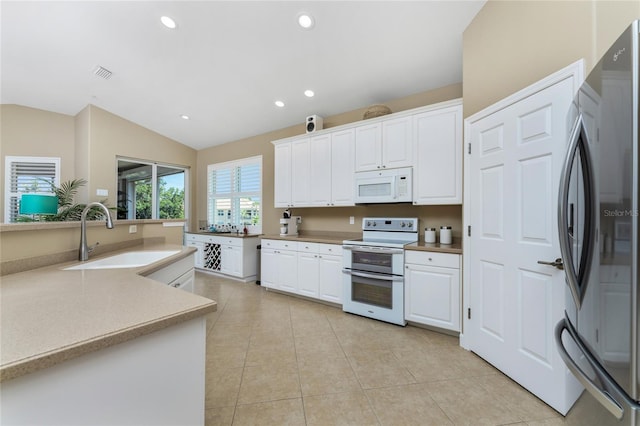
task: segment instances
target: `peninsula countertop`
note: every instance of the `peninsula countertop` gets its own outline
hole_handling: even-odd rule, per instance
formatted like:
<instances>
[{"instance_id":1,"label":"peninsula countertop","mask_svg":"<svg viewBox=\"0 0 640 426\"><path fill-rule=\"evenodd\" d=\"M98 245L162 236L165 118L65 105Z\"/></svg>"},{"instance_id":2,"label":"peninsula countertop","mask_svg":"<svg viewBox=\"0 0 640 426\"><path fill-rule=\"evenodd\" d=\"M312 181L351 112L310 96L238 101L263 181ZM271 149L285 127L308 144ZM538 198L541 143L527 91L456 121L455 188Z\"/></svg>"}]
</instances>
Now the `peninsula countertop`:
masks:
<instances>
[{"instance_id":1,"label":"peninsula countertop","mask_svg":"<svg viewBox=\"0 0 640 426\"><path fill-rule=\"evenodd\" d=\"M79 262L70 262L3 276L0 283L0 347L0 381L8 380L92 352L213 312L217 309L217 302L144 277L155 271L192 254L196 249L170 244L138 245L137 246L96 257L91 260L133 250L175 250L179 252L162 260L143 267L114 269L68 270L62 269Z\"/></svg>"}]
</instances>

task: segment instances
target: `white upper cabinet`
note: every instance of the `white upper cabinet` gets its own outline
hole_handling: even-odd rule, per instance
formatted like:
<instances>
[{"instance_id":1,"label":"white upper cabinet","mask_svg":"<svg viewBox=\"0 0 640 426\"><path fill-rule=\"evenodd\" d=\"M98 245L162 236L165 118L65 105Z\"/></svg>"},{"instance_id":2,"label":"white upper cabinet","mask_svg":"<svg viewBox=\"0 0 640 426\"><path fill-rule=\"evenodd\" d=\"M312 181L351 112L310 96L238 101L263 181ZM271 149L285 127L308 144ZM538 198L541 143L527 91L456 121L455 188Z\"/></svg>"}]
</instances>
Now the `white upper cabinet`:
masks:
<instances>
[{"instance_id":1,"label":"white upper cabinet","mask_svg":"<svg viewBox=\"0 0 640 426\"><path fill-rule=\"evenodd\" d=\"M296 140L279 143L275 145L274 174L274 207L284 207L307 206L311 205L310 170L310 138L306 137Z\"/></svg>"},{"instance_id":2,"label":"white upper cabinet","mask_svg":"<svg viewBox=\"0 0 640 426\"><path fill-rule=\"evenodd\" d=\"M372 124L357 127L355 130L355 154L356 152L355 165L356 171L374 170L379 169L382 163L382 125L380 121Z\"/></svg>"},{"instance_id":3,"label":"white upper cabinet","mask_svg":"<svg viewBox=\"0 0 640 426\"><path fill-rule=\"evenodd\" d=\"M462 204L462 105L422 113L413 116L413 124L415 137L416 163L414 169L413 201L414 205Z\"/></svg>"},{"instance_id":4,"label":"white upper cabinet","mask_svg":"<svg viewBox=\"0 0 640 426\"><path fill-rule=\"evenodd\" d=\"M355 129L347 129L325 134L275 143L274 207L309 207L332 206L347 206L354 205L353 196L353 186Z\"/></svg>"},{"instance_id":5,"label":"white upper cabinet","mask_svg":"<svg viewBox=\"0 0 640 426\"><path fill-rule=\"evenodd\" d=\"M414 165L413 158L413 147L411 129L412 117L408 116L389 120L382 121L382 168L390 168L409 167Z\"/></svg>"},{"instance_id":6,"label":"white upper cabinet","mask_svg":"<svg viewBox=\"0 0 640 426\"><path fill-rule=\"evenodd\" d=\"M291 151L291 142L275 144L274 153L274 207L291 207L292 203L291 198L291 172L292 168Z\"/></svg>"},{"instance_id":7,"label":"white upper cabinet","mask_svg":"<svg viewBox=\"0 0 640 426\"><path fill-rule=\"evenodd\" d=\"M362 126L356 127L356 171L376 170L386 168L408 167L413 165L412 157L411 116L405 116L397 118L385 120Z\"/></svg>"},{"instance_id":8,"label":"white upper cabinet","mask_svg":"<svg viewBox=\"0 0 640 426\"><path fill-rule=\"evenodd\" d=\"M331 152L332 146L331 141L332 139L331 134L325 134L311 138L310 151L310 157L312 160L309 167L310 179L310 205L317 206L329 206L331 202L332 178L332 156Z\"/></svg>"},{"instance_id":9,"label":"white upper cabinet","mask_svg":"<svg viewBox=\"0 0 640 426\"><path fill-rule=\"evenodd\" d=\"M291 154L291 196L292 206L306 206L311 205L311 189L310 184L311 180L310 173L310 164L311 160L310 153L310 137L292 141Z\"/></svg>"},{"instance_id":10,"label":"white upper cabinet","mask_svg":"<svg viewBox=\"0 0 640 426\"><path fill-rule=\"evenodd\" d=\"M462 204L462 101L458 99L356 123L352 123L306 135L275 141L274 206L282 208L293 207L354 206L354 172L406 167L413 167L413 201L415 205L444 204Z\"/></svg>"},{"instance_id":11,"label":"white upper cabinet","mask_svg":"<svg viewBox=\"0 0 640 426\"><path fill-rule=\"evenodd\" d=\"M354 205L353 196L354 148L354 128L321 135L311 138L310 155L311 160L309 168L310 172L311 206L345 206Z\"/></svg>"},{"instance_id":12,"label":"white upper cabinet","mask_svg":"<svg viewBox=\"0 0 640 426\"><path fill-rule=\"evenodd\" d=\"M354 187L353 183L355 167L355 129L347 129L332 133L331 146L331 206L354 206Z\"/></svg>"}]
</instances>

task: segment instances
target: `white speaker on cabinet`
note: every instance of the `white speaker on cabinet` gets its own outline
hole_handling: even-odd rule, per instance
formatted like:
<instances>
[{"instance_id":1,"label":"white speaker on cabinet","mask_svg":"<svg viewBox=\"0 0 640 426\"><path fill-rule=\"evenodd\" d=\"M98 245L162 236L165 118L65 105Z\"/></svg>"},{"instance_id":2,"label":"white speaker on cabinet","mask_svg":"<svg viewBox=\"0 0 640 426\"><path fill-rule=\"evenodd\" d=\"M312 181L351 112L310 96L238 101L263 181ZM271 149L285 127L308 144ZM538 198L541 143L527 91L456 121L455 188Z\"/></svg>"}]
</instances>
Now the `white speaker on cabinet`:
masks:
<instances>
[{"instance_id":1,"label":"white speaker on cabinet","mask_svg":"<svg viewBox=\"0 0 640 426\"><path fill-rule=\"evenodd\" d=\"M323 118L317 115L311 115L306 118L306 133L312 133L318 130L322 130L323 126Z\"/></svg>"}]
</instances>

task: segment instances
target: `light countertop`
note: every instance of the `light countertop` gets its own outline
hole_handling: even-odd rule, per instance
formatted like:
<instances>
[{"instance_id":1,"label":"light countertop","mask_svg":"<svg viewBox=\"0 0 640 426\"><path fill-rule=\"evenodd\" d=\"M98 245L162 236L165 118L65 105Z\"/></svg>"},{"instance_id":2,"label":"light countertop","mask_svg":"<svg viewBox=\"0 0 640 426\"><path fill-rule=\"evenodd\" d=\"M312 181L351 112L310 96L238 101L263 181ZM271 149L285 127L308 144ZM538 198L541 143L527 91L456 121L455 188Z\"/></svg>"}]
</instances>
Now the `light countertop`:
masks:
<instances>
[{"instance_id":1,"label":"light countertop","mask_svg":"<svg viewBox=\"0 0 640 426\"><path fill-rule=\"evenodd\" d=\"M452 244L429 243L425 243L423 239L415 243L408 244L404 249L409 250L435 252L458 254L463 254L462 241L458 239L454 239Z\"/></svg>"},{"instance_id":2,"label":"light countertop","mask_svg":"<svg viewBox=\"0 0 640 426\"><path fill-rule=\"evenodd\" d=\"M179 253L147 266L135 268L66 271L62 269L79 262L70 262L3 276L0 283L0 348L0 381L7 380L174 325L216 311L216 302L144 277L145 276L193 253L196 249L170 244L139 245L93 258L93 260L132 250L179 250Z\"/></svg>"},{"instance_id":3,"label":"light countertop","mask_svg":"<svg viewBox=\"0 0 640 426\"><path fill-rule=\"evenodd\" d=\"M325 234L321 233L315 233L311 234L301 234L297 236L281 236L278 234L262 235L262 239L282 240L314 243L337 244L342 245L343 241L348 239L361 238L362 234L338 234L338 235L329 233Z\"/></svg>"},{"instance_id":4,"label":"light countertop","mask_svg":"<svg viewBox=\"0 0 640 426\"><path fill-rule=\"evenodd\" d=\"M341 234L337 235L329 233L327 234L316 233L312 234L301 234L297 236L281 236L277 234L269 235L263 235L261 239L285 240L303 242L310 242L332 244L337 244L341 245L344 240L351 239L361 238L362 234ZM449 245L444 245L437 243L426 243L422 240L405 246L406 250L437 252L459 254L463 254L462 247L462 241L458 239L454 239L453 244Z\"/></svg>"},{"instance_id":5,"label":"light countertop","mask_svg":"<svg viewBox=\"0 0 640 426\"><path fill-rule=\"evenodd\" d=\"M260 237L260 234L250 234L252 233L245 234L242 232L237 233L235 232L219 232L201 231L196 232L189 232L188 234L200 235L215 236L225 237L238 238L255 238Z\"/></svg>"}]
</instances>

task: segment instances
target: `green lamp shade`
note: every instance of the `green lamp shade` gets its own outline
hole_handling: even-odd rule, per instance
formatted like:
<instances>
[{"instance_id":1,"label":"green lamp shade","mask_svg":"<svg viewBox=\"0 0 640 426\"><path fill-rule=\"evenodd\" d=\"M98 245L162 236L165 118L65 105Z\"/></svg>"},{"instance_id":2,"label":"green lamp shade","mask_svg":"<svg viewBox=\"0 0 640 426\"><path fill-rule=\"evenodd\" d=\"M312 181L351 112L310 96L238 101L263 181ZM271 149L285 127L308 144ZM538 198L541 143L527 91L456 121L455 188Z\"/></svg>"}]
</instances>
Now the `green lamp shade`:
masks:
<instances>
[{"instance_id":1,"label":"green lamp shade","mask_svg":"<svg viewBox=\"0 0 640 426\"><path fill-rule=\"evenodd\" d=\"M56 214L58 210L58 196L35 194L22 194L20 205L20 214Z\"/></svg>"}]
</instances>

